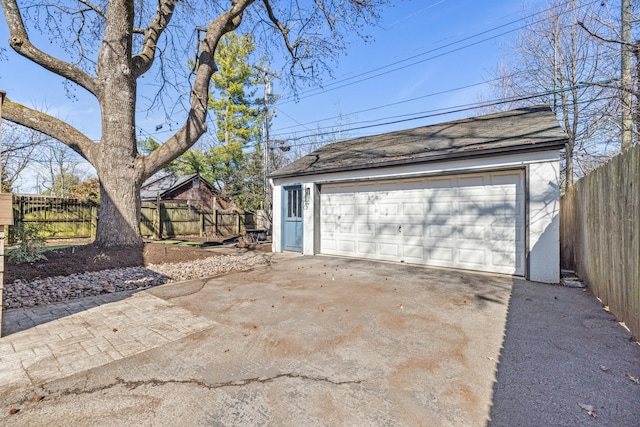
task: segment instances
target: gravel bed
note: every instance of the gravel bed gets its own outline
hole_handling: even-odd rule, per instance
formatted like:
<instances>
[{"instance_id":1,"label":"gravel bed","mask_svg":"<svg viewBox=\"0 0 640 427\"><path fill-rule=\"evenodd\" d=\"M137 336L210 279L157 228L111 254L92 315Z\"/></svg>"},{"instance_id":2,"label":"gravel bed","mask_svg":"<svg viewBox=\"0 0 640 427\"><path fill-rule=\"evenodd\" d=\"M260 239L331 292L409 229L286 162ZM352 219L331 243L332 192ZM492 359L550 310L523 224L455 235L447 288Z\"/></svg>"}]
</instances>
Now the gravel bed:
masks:
<instances>
[{"instance_id":1,"label":"gravel bed","mask_svg":"<svg viewBox=\"0 0 640 427\"><path fill-rule=\"evenodd\" d=\"M150 265L146 267L132 267L45 278L28 282L17 280L4 286L3 297L3 309L9 309L38 306L91 296L128 290L143 289L168 283L208 277L235 271L244 271L269 262L265 254L247 253L240 255L217 256L182 263Z\"/></svg>"}]
</instances>

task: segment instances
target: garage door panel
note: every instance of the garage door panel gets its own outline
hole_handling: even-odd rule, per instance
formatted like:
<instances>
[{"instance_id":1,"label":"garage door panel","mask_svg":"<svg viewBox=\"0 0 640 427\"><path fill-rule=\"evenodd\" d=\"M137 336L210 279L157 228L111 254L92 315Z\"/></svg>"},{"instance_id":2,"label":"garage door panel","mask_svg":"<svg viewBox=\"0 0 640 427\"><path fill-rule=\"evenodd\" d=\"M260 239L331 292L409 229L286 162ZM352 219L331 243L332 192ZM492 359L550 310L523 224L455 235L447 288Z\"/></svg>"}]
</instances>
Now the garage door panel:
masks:
<instances>
[{"instance_id":1,"label":"garage door panel","mask_svg":"<svg viewBox=\"0 0 640 427\"><path fill-rule=\"evenodd\" d=\"M461 227L458 231L458 238L462 240L471 241L475 243L479 241L481 242L487 240L487 229L485 226L481 226L467 225L469 226Z\"/></svg>"},{"instance_id":2,"label":"garage door panel","mask_svg":"<svg viewBox=\"0 0 640 427\"><path fill-rule=\"evenodd\" d=\"M322 247L323 253L332 254L338 254L336 253L337 247L337 242L335 239L329 238L326 236L322 236Z\"/></svg>"},{"instance_id":3,"label":"garage door panel","mask_svg":"<svg viewBox=\"0 0 640 427\"><path fill-rule=\"evenodd\" d=\"M353 235L355 231L355 224L350 222L344 221L342 221L338 223L337 230L336 230L338 234L345 235Z\"/></svg>"},{"instance_id":4,"label":"garage door panel","mask_svg":"<svg viewBox=\"0 0 640 427\"><path fill-rule=\"evenodd\" d=\"M445 239L454 237L453 235L454 229L452 226L442 225L429 225L427 228L427 236L431 238L441 238Z\"/></svg>"},{"instance_id":5,"label":"garage door panel","mask_svg":"<svg viewBox=\"0 0 640 427\"><path fill-rule=\"evenodd\" d=\"M421 242L417 242L416 244L403 244L402 249L403 261L408 262L421 262L424 258L424 249Z\"/></svg>"},{"instance_id":6,"label":"garage door panel","mask_svg":"<svg viewBox=\"0 0 640 427\"><path fill-rule=\"evenodd\" d=\"M357 249L359 254L364 255L375 255L376 253L376 246L377 246L375 242L367 241L358 241L358 244Z\"/></svg>"},{"instance_id":7,"label":"garage door panel","mask_svg":"<svg viewBox=\"0 0 640 427\"><path fill-rule=\"evenodd\" d=\"M486 206L484 202L476 200L472 201L460 200L458 202L458 212L463 215L478 216L485 210Z\"/></svg>"},{"instance_id":8,"label":"garage door panel","mask_svg":"<svg viewBox=\"0 0 640 427\"><path fill-rule=\"evenodd\" d=\"M424 205L421 203L403 203L402 206L403 215L406 217L411 217L422 218L424 215Z\"/></svg>"},{"instance_id":9,"label":"garage door panel","mask_svg":"<svg viewBox=\"0 0 640 427\"><path fill-rule=\"evenodd\" d=\"M363 216L368 217L372 217L375 213L375 206L373 205L369 205L368 202L359 202L356 209L356 213L359 217Z\"/></svg>"},{"instance_id":10,"label":"garage door panel","mask_svg":"<svg viewBox=\"0 0 640 427\"><path fill-rule=\"evenodd\" d=\"M398 231L399 225L395 223L391 224L387 223L382 223L377 225L377 235L380 236L396 236L400 233Z\"/></svg>"},{"instance_id":11,"label":"garage door panel","mask_svg":"<svg viewBox=\"0 0 640 427\"><path fill-rule=\"evenodd\" d=\"M439 189L446 192L450 192L453 185L453 178L440 178L436 178L430 179L427 185L427 188L438 190Z\"/></svg>"},{"instance_id":12,"label":"garage door panel","mask_svg":"<svg viewBox=\"0 0 640 427\"><path fill-rule=\"evenodd\" d=\"M469 176L462 176L459 178L457 183L459 187L473 187L484 186L486 177L481 175L471 175Z\"/></svg>"},{"instance_id":13,"label":"garage door panel","mask_svg":"<svg viewBox=\"0 0 640 427\"><path fill-rule=\"evenodd\" d=\"M516 174L508 172L509 173L493 173L488 175L490 180L490 184L495 185L509 185L518 186L520 181L520 177Z\"/></svg>"},{"instance_id":14,"label":"garage door panel","mask_svg":"<svg viewBox=\"0 0 640 427\"><path fill-rule=\"evenodd\" d=\"M399 213L399 208L397 204L385 204L381 203L379 206L378 213L380 217L388 217L390 216L397 217Z\"/></svg>"},{"instance_id":15,"label":"garage door panel","mask_svg":"<svg viewBox=\"0 0 640 427\"><path fill-rule=\"evenodd\" d=\"M482 249L462 248L458 248L457 252L458 254L458 262L467 266L475 268L483 268L487 263L486 255L486 251Z\"/></svg>"},{"instance_id":16,"label":"garage door panel","mask_svg":"<svg viewBox=\"0 0 640 427\"><path fill-rule=\"evenodd\" d=\"M505 226L500 227L492 226L490 230L491 230L491 234L490 239L491 240L502 242L518 242L520 231L512 227L503 227Z\"/></svg>"},{"instance_id":17,"label":"garage door panel","mask_svg":"<svg viewBox=\"0 0 640 427\"><path fill-rule=\"evenodd\" d=\"M355 252L356 247L356 243L355 241L345 240L340 240L338 241L337 250L340 252Z\"/></svg>"},{"instance_id":18,"label":"garage door panel","mask_svg":"<svg viewBox=\"0 0 640 427\"><path fill-rule=\"evenodd\" d=\"M452 211L453 207L451 202L432 202L427 205L426 214L430 216L442 216L449 217L452 215Z\"/></svg>"},{"instance_id":19,"label":"garage door panel","mask_svg":"<svg viewBox=\"0 0 640 427\"><path fill-rule=\"evenodd\" d=\"M332 221L327 221L323 223L323 225L322 234L326 236L333 236L333 233L335 233L337 229L337 223Z\"/></svg>"},{"instance_id":20,"label":"garage door panel","mask_svg":"<svg viewBox=\"0 0 640 427\"><path fill-rule=\"evenodd\" d=\"M357 226L357 232L359 236L368 236L373 237L375 234L375 228L373 224L367 223L358 223Z\"/></svg>"},{"instance_id":21,"label":"garage door panel","mask_svg":"<svg viewBox=\"0 0 640 427\"><path fill-rule=\"evenodd\" d=\"M378 246L379 254L383 256L389 256L398 257L400 253L399 247L400 245L399 244L385 243L379 243Z\"/></svg>"},{"instance_id":22,"label":"garage door panel","mask_svg":"<svg viewBox=\"0 0 640 427\"><path fill-rule=\"evenodd\" d=\"M324 185L321 191L321 251L325 253L451 267L524 275L524 190L522 172L511 172L460 175L412 180L334 186ZM337 210L335 205L348 206Z\"/></svg>"},{"instance_id":23,"label":"garage door panel","mask_svg":"<svg viewBox=\"0 0 640 427\"><path fill-rule=\"evenodd\" d=\"M404 223L402 227L402 235L408 237L417 237L422 238L424 235L424 226L422 223L416 224L408 224Z\"/></svg>"},{"instance_id":24,"label":"garage door panel","mask_svg":"<svg viewBox=\"0 0 640 427\"><path fill-rule=\"evenodd\" d=\"M516 257L515 253L511 252L502 252L494 251L492 254L493 265L498 266L507 267L513 265L516 261Z\"/></svg>"},{"instance_id":25,"label":"garage door panel","mask_svg":"<svg viewBox=\"0 0 640 427\"><path fill-rule=\"evenodd\" d=\"M453 248L444 247L436 246L429 246L428 251L428 260L433 262L446 263L447 266L452 265L453 261L453 256L454 252Z\"/></svg>"}]
</instances>

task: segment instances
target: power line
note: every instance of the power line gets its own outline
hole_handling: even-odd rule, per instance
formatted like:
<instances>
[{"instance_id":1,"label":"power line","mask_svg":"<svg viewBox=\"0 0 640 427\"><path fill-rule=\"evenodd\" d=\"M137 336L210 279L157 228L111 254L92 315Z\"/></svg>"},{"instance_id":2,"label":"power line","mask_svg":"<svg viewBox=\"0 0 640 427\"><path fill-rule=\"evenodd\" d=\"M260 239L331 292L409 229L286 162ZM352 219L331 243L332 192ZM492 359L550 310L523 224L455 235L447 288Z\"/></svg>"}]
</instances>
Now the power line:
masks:
<instances>
[{"instance_id":1,"label":"power line","mask_svg":"<svg viewBox=\"0 0 640 427\"><path fill-rule=\"evenodd\" d=\"M494 106L516 102L520 102L541 97L548 96L554 93L562 92L577 89L583 89L601 84L602 82L587 82L564 88L558 88L535 94L494 100L482 103L474 103L464 104L452 107L448 107L414 113L409 115L421 114L420 116L396 120L389 121L381 123L345 129L335 130L289 138L289 141L297 141L309 138L332 135L341 132L348 132L384 126L440 116L468 111L481 108L486 108ZM294 144L289 144L290 147L309 145L317 143L317 141ZM599 99L594 99L577 103L592 102L599 100L612 99L616 96L610 96ZM615 79L606 81L610 82Z\"/></svg>"},{"instance_id":2,"label":"power line","mask_svg":"<svg viewBox=\"0 0 640 427\"><path fill-rule=\"evenodd\" d=\"M604 84L608 84L618 79L608 79L590 83L581 82L577 85L573 86L568 89L562 88L557 88L548 90L548 94L558 93L567 90L577 88L585 88L589 86L601 86ZM457 107L447 107L434 110L429 110L417 113L411 113L385 117L371 120L365 120L358 122L352 123L352 125L366 123L374 123L382 120L397 119L405 117L413 116L427 112L446 110ZM504 99L504 103L509 102L517 102L517 97L513 97L515 101L511 101L510 98ZM327 127L315 129L316 131L320 131L324 129L329 129L333 126L327 126ZM477 103L463 104L462 106L476 105ZM276 136L282 136L288 134L276 134ZM539 94L538 96L543 96L543 94ZM376 126L383 125L381 124Z\"/></svg>"},{"instance_id":3,"label":"power line","mask_svg":"<svg viewBox=\"0 0 640 427\"><path fill-rule=\"evenodd\" d=\"M293 95L285 97L285 101L280 103L280 105L287 104L299 100L325 93L394 72L434 59L498 38L510 33L521 30L544 21L549 18L541 19L535 22L512 29L490 37L435 55L398 67L366 77L362 77L368 75L435 52L495 31L509 26L547 12L564 6L565 4L554 6L518 19L444 45L377 68L329 83L322 88L314 89L300 93L307 96L295 96ZM561 13L567 13L576 9L578 6L572 8ZM601 0L596 0L583 6L587 6ZM364 78L355 81L351 81L360 77Z\"/></svg>"},{"instance_id":4,"label":"power line","mask_svg":"<svg viewBox=\"0 0 640 427\"><path fill-rule=\"evenodd\" d=\"M467 85L435 92L404 100L377 106L353 112L307 122L301 123L282 110L278 110L291 119L295 121L299 125L292 125L277 129L275 132L281 132L288 129L296 128L300 126L305 127L307 130L311 130L306 126L308 125L350 116L366 112L378 110L411 102L435 96L447 94L453 92L483 85L528 73L533 72L533 70L523 70L504 76ZM283 135L283 133L279 133L278 135Z\"/></svg>"}]
</instances>

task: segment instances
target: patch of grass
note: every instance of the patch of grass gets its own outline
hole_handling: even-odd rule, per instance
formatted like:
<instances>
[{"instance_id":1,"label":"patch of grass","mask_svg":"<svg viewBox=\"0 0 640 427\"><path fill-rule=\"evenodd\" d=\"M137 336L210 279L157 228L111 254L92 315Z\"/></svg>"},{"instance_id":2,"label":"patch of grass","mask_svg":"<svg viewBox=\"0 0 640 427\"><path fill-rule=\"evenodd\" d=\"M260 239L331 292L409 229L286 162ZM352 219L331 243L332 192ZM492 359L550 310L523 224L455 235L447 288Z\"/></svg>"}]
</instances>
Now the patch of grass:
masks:
<instances>
[{"instance_id":1,"label":"patch of grass","mask_svg":"<svg viewBox=\"0 0 640 427\"><path fill-rule=\"evenodd\" d=\"M175 240L159 240L161 241L156 240L152 240L148 242L150 243L159 244L170 244L168 245L178 244L182 242L183 241Z\"/></svg>"},{"instance_id":2,"label":"patch of grass","mask_svg":"<svg viewBox=\"0 0 640 427\"><path fill-rule=\"evenodd\" d=\"M195 247L202 247L202 243L186 241L179 243L179 245Z\"/></svg>"},{"instance_id":3,"label":"patch of grass","mask_svg":"<svg viewBox=\"0 0 640 427\"><path fill-rule=\"evenodd\" d=\"M177 245L195 247L202 247L203 245L202 243L183 240L149 240L148 243L157 244Z\"/></svg>"}]
</instances>

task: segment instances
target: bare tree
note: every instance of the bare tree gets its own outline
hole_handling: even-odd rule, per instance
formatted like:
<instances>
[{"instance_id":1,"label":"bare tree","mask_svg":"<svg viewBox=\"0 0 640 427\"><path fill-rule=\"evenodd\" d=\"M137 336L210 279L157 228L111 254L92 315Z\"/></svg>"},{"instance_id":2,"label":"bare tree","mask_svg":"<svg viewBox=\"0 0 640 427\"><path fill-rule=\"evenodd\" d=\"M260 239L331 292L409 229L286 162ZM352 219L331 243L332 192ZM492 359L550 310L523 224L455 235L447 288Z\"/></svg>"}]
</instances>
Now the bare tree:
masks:
<instances>
[{"instance_id":1,"label":"bare tree","mask_svg":"<svg viewBox=\"0 0 640 427\"><path fill-rule=\"evenodd\" d=\"M51 139L39 132L7 122L2 124L2 135L3 133L1 162L2 166L2 181L3 189L7 191L11 191L20 178L24 171L31 165L33 165L36 158L35 153Z\"/></svg>"},{"instance_id":2,"label":"bare tree","mask_svg":"<svg viewBox=\"0 0 640 427\"><path fill-rule=\"evenodd\" d=\"M50 195L58 197L67 197L67 192L70 187L79 183L81 179L78 175L78 168L81 159L65 145L56 141L52 141L39 148L38 152L37 161L40 165L38 173L40 186L41 184Z\"/></svg>"},{"instance_id":3,"label":"bare tree","mask_svg":"<svg viewBox=\"0 0 640 427\"><path fill-rule=\"evenodd\" d=\"M37 130L65 143L94 166L100 181L101 202L96 242L99 246L138 246L143 243L139 227L140 209L140 186L142 182L190 148L206 131L207 104L211 77L217 70L215 59L217 46L222 36L243 26L254 34L259 45L284 51L290 60L290 76L317 76L326 68L326 58L332 58L346 46L341 34L360 30L361 26L377 19L376 6L385 0L308 0L293 2L277 2L273 0L190 1L160 0L155 4L130 0L103 0L96 2L85 0L54 0L47 2L36 0L0 0L10 33L9 45L19 54L93 95L100 104L102 135L99 142L94 142L68 123L50 115L27 107L7 98L2 113L5 119ZM136 145L136 106L140 97L137 86L140 78L153 68L163 77L158 84L166 89L179 90L190 96L188 111L180 128L157 149L147 155L139 154ZM179 79L192 49L186 49L185 41L193 40L192 34L204 34L197 47L192 76L187 82L189 89L184 91ZM50 40L64 47L69 54L63 58L56 57L34 44L28 34L45 31ZM175 58L174 67L161 66L168 63L168 58Z\"/></svg>"},{"instance_id":4,"label":"bare tree","mask_svg":"<svg viewBox=\"0 0 640 427\"><path fill-rule=\"evenodd\" d=\"M595 27L602 27L594 17L598 15L600 3L579 0L568 2L552 0L543 13L527 19L526 26L510 44L504 61L497 69L492 79L496 95L502 98L506 105L517 106L545 103L550 105L568 136L565 148L565 186L571 186L577 172L574 161L578 161L579 173L586 173L596 157L610 153L608 145L616 131L612 126L611 117L618 115L616 103L611 101L616 92L606 84L615 76L616 64L611 50L585 32L578 23L586 20ZM590 160L581 162L582 157Z\"/></svg>"},{"instance_id":5,"label":"bare tree","mask_svg":"<svg viewBox=\"0 0 640 427\"><path fill-rule=\"evenodd\" d=\"M620 0L620 13L616 18L616 14L611 13L607 15L594 17L601 29L595 29L591 23L579 22L580 26L591 36L598 41L602 42L615 52L620 62L620 78L606 84L606 86L615 88L618 93L617 101L621 116L615 122L620 129L620 147L622 151L627 150L639 140L638 135L640 131L640 40L633 37L633 28L632 24L640 21L638 14L638 4L629 0ZM635 60L635 72L631 65Z\"/></svg>"}]
</instances>

